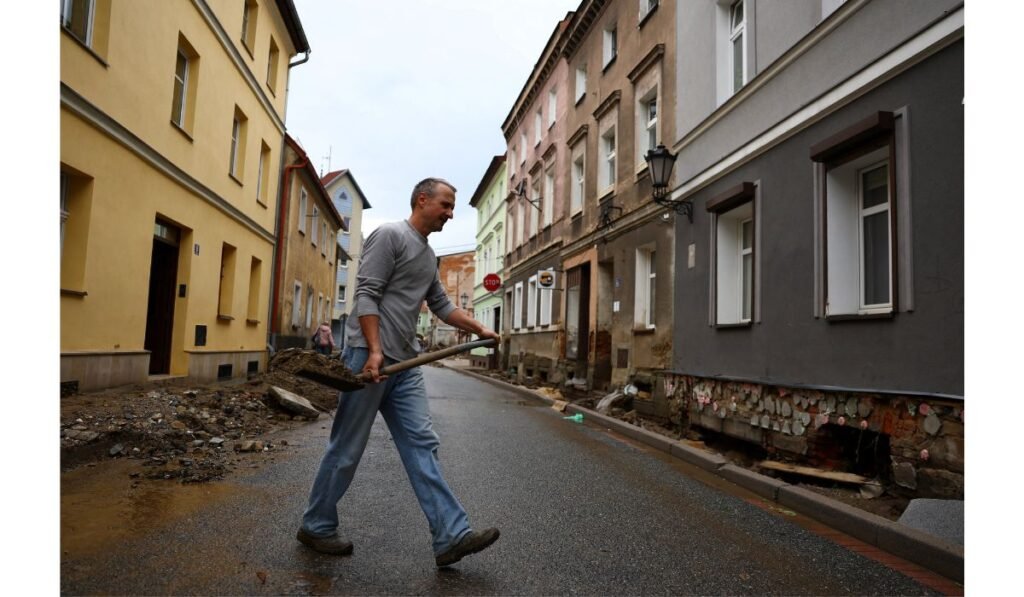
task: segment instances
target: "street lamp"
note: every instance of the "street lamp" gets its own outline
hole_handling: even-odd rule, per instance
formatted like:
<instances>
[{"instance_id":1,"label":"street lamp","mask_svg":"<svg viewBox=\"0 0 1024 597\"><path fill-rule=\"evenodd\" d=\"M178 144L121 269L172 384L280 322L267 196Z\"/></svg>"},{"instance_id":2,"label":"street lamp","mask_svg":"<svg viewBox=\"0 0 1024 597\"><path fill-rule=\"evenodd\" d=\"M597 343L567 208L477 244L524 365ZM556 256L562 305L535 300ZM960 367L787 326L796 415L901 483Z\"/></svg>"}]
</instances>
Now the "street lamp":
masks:
<instances>
[{"instance_id":1,"label":"street lamp","mask_svg":"<svg viewBox=\"0 0 1024 597\"><path fill-rule=\"evenodd\" d=\"M469 298L467 293L463 292L460 297L461 303L461 308L466 309L468 305L468 302Z\"/></svg>"},{"instance_id":2,"label":"street lamp","mask_svg":"<svg viewBox=\"0 0 1024 597\"><path fill-rule=\"evenodd\" d=\"M676 200L671 199L668 187L672 169L677 156L672 154L664 145L660 144L655 149L649 150L645 156L645 160L648 165L651 177L653 198L655 202L680 214L686 214L691 224L693 222L692 207L692 201L680 199Z\"/></svg>"}]
</instances>

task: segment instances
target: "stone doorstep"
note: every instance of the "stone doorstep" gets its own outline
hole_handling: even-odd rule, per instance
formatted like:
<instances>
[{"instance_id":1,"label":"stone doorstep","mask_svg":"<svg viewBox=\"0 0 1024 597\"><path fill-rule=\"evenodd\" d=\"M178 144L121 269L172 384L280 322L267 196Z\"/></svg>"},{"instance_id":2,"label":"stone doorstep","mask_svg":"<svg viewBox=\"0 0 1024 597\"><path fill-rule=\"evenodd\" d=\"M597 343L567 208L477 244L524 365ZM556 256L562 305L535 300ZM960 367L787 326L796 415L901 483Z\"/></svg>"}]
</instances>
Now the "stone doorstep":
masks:
<instances>
[{"instance_id":1,"label":"stone doorstep","mask_svg":"<svg viewBox=\"0 0 1024 597\"><path fill-rule=\"evenodd\" d=\"M959 583L964 582L964 555L962 546L951 543L918 530L860 510L818 494L728 463L721 455L697 449L617 419L574 405L569 405L566 413L582 413L586 418L597 420L603 425L638 441L668 452L673 456L720 476L744 488L819 521L860 540L941 574ZM475 372L453 369L465 374L519 393L551 405L554 401L540 393Z\"/></svg>"}]
</instances>

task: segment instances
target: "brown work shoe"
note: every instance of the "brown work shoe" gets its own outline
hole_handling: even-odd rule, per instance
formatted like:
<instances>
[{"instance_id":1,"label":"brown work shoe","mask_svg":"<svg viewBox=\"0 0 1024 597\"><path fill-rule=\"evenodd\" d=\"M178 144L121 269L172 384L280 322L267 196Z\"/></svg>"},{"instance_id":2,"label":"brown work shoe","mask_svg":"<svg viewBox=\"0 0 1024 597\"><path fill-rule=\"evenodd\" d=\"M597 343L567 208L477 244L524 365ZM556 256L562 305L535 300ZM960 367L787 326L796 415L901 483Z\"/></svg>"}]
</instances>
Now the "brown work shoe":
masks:
<instances>
[{"instance_id":1,"label":"brown work shoe","mask_svg":"<svg viewBox=\"0 0 1024 597\"><path fill-rule=\"evenodd\" d=\"M479 552L491 545L499 538L500 534L499 530L495 528L488 528L481 532L472 531L464 536L460 542L445 552L436 556L435 560L438 567L446 567L459 561L465 556Z\"/></svg>"},{"instance_id":2,"label":"brown work shoe","mask_svg":"<svg viewBox=\"0 0 1024 597\"><path fill-rule=\"evenodd\" d=\"M298 541L310 548L318 552L331 555L345 556L353 553L353 544L349 541L342 540L339 536L335 535L324 537L315 536L300 528L296 537Z\"/></svg>"}]
</instances>

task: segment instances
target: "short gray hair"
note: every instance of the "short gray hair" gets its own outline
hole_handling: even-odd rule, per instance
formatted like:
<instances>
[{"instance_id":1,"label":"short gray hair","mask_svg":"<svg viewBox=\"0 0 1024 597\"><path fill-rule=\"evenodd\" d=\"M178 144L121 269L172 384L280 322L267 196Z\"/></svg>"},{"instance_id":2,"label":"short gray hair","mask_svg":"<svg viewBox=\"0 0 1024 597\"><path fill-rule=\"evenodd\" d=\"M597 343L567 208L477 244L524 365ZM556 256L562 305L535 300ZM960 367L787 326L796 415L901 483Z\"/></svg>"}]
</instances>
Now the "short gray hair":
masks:
<instances>
[{"instance_id":1,"label":"short gray hair","mask_svg":"<svg viewBox=\"0 0 1024 597\"><path fill-rule=\"evenodd\" d=\"M411 199L411 207L415 209L417 195L424 194L432 198L437 189L437 184L442 184L450 188L454 194L458 190L450 183L444 179L433 177L429 177L416 184L412 192Z\"/></svg>"}]
</instances>

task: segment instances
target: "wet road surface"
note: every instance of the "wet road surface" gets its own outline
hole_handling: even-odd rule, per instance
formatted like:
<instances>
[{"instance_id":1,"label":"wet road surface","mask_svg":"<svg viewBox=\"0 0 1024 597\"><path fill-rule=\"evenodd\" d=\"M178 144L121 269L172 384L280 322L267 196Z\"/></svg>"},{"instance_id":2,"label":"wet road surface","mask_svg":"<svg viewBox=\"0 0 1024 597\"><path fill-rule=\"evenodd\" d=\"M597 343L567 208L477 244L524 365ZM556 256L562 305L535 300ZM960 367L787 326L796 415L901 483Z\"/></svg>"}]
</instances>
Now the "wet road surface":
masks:
<instances>
[{"instance_id":1,"label":"wet road surface","mask_svg":"<svg viewBox=\"0 0 1024 597\"><path fill-rule=\"evenodd\" d=\"M494 546L447 569L435 568L427 527L383 421L378 417L353 485L340 504L342 535L355 543L354 556L341 558L315 554L293 539L329 428L329 417L287 433L288 448L223 481L185 487L172 481L140 481L135 488L127 474L138 466L130 461L110 462L61 474L61 593L66 594L310 594L379 595L584 594L915 595L936 593L903 575L807 530L807 521L795 513L769 508L763 500L729 483L594 426L563 420L561 413L500 388L444 369L425 367L425 372L444 473L477 528L499 526L503 536Z\"/></svg>"}]
</instances>

